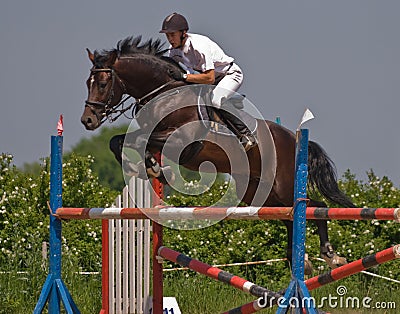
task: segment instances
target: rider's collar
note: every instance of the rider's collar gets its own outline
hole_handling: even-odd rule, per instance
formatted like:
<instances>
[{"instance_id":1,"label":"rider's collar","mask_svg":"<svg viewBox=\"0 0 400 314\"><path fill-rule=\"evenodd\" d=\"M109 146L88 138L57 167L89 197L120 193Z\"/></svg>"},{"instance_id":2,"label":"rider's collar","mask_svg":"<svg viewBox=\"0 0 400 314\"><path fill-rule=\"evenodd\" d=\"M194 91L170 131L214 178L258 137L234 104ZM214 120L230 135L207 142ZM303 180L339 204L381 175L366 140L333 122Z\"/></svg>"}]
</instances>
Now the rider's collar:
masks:
<instances>
[{"instance_id":1,"label":"rider's collar","mask_svg":"<svg viewBox=\"0 0 400 314\"><path fill-rule=\"evenodd\" d=\"M187 54L191 45L191 38L189 33L186 33L186 39L184 45L183 44L181 51L182 49L182 52L186 54L186 52Z\"/></svg>"}]
</instances>

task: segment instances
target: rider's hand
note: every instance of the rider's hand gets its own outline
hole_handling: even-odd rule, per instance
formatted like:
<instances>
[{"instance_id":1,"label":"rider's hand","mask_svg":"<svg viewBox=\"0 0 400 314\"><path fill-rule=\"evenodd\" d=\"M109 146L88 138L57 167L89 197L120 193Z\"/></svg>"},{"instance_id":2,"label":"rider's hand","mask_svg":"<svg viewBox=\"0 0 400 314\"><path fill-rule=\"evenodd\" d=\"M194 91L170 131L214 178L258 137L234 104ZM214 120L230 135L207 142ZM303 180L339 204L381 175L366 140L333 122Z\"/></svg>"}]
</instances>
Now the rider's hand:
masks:
<instances>
[{"instance_id":1,"label":"rider's hand","mask_svg":"<svg viewBox=\"0 0 400 314\"><path fill-rule=\"evenodd\" d=\"M169 76L178 81L185 81L187 76L186 74L182 72L177 69L169 69L168 72Z\"/></svg>"}]
</instances>

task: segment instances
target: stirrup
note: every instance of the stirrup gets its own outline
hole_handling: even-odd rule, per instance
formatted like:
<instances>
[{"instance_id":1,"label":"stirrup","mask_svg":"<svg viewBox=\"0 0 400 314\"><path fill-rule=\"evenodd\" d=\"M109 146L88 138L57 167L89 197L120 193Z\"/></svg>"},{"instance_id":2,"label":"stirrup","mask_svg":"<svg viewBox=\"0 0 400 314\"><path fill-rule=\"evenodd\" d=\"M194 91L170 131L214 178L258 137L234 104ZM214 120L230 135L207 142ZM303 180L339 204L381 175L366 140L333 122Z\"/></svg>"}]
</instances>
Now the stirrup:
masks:
<instances>
[{"instance_id":1,"label":"stirrup","mask_svg":"<svg viewBox=\"0 0 400 314\"><path fill-rule=\"evenodd\" d=\"M256 138L252 135L250 135L244 134L246 135L241 135L240 141L243 146L245 151L247 152L248 151L254 147L257 146L257 142Z\"/></svg>"}]
</instances>

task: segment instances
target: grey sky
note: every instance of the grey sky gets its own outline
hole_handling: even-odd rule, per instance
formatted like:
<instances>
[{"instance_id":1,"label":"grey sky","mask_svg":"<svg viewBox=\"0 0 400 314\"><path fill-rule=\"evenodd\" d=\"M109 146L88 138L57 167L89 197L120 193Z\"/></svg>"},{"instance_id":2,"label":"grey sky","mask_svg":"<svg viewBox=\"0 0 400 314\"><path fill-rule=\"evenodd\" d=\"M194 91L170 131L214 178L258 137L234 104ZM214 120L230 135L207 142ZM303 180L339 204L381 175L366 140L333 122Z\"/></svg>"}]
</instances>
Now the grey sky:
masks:
<instances>
[{"instance_id":1,"label":"grey sky","mask_svg":"<svg viewBox=\"0 0 400 314\"><path fill-rule=\"evenodd\" d=\"M158 31L165 16L174 11L180 12L188 18L191 31L208 35L221 45L227 54L233 56L244 71L245 81L240 91L248 96L266 118L272 120L279 115L284 125L294 131L305 108L309 107L317 118L307 124L311 138L323 146L336 164L339 176L348 168L360 178L365 180L365 172L371 168L380 176L386 175L398 185L400 181L400 148L398 139L400 108L400 35L400 1L350 1L346 0L324 1L315 0L311 1L208 1L60 1L39 0L35 1L4 1L0 13L1 70L0 77L1 112L0 119L0 151L13 154L16 165L37 160L49 154L49 135L54 134L59 114L64 114L65 132L65 149L78 142L81 137L92 135L79 122L87 92L85 84L91 66L84 49L111 49L125 36L142 34L144 39L163 37Z\"/></svg>"}]
</instances>

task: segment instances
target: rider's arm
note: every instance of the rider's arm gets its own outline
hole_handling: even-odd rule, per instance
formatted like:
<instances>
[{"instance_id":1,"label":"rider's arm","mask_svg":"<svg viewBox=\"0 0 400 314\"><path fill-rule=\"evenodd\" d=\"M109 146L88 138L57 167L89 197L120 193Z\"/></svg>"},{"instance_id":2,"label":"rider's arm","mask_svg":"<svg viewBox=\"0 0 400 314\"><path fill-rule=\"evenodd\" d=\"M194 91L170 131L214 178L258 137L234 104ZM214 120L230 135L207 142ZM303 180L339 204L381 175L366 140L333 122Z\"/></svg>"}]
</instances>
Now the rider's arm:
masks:
<instances>
[{"instance_id":1,"label":"rider's arm","mask_svg":"<svg viewBox=\"0 0 400 314\"><path fill-rule=\"evenodd\" d=\"M214 69L209 69L211 70L208 70L198 74L187 74L187 76L186 81L191 83L204 84L213 84L215 81L215 74Z\"/></svg>"}]
</instances>

